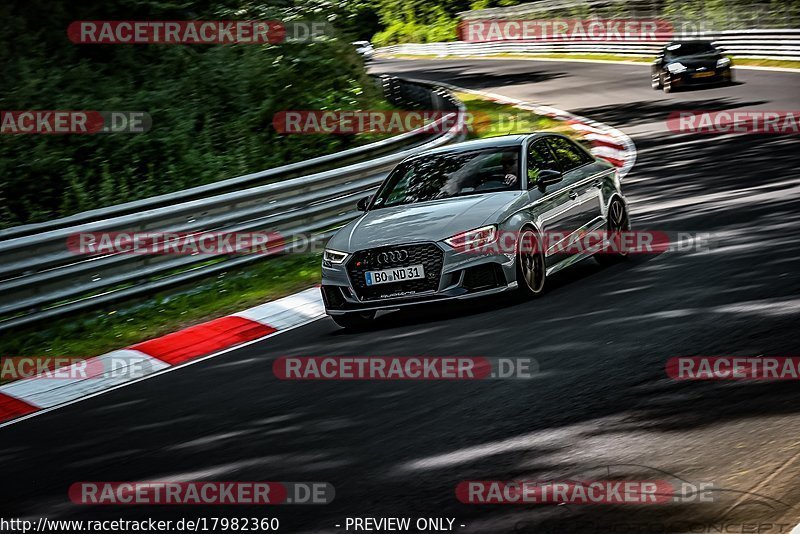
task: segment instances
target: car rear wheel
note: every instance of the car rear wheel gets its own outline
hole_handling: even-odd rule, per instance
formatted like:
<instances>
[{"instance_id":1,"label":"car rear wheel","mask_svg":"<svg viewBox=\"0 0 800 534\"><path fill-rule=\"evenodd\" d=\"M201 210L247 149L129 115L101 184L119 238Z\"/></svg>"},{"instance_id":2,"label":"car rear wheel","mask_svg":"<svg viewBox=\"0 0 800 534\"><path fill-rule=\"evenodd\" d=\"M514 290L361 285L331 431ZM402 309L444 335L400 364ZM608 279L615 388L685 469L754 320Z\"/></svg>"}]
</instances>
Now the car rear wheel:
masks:
<instances>
[{"instance_id":1,"label":"car rear wheel","mask_svg":"<svg viewBox=\"0 0 800 534\"><path fill-rule=\"evenodd\" d=\"M546 269L544 249L537 233L530 228L526 228L521 231L518 243L517 262L517 277L518 289L522 295L529 298L537 296L543 293L546 279Z\"/></svg>"},{"instance_id":2,"label":"car rear wheel","mask_svg":"<svg viewBox=\"0 0 800 534\"><path fill-rule=\"evenodd\" d=\"M376 312L374 311L370 311L368 312L353 312L340 315L331 315L331 317L336 324L343 328L350 330L362 330L370 326L375 318Z\"/></svg>"},{"instance_id":3,"label":"car rear wheel","mask_svg":"<svg viewBox=\"0 0 800 534\"><path fill-rule=\"evenodd\" d=\"M607 232L609 239L616 243L615 249L601 251L594 256L597 261L602 265L609 265L617 262L627 257L628 253L620 245L622 241L619 236L620 233L630 230L630 223L626 207L622 201L618 199L614 199L609 205L607 217Z\"/></svg>"}]
</instances>

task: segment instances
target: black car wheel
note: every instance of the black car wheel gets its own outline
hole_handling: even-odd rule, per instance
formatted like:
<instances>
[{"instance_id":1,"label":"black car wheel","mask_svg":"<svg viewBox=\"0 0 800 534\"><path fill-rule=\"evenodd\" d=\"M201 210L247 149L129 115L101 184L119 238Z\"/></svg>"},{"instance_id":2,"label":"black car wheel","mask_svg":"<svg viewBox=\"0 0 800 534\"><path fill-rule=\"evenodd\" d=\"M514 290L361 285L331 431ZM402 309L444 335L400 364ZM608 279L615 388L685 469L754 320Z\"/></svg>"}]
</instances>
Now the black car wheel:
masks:
<instances>
[{"instance_id":1,"label":"black car wheel","mask_svg":"<svg viewBox=\"0 0 800 534\"><path fill-rule=\"evenodd\" d=\"M673 92L672 79L670 75L664 72L661 77L661 86L664 93L669 93Z\"/></svg>"},{"instance_id":2,"label":"black car wheel","mask_svg":"<svg viewBox=\"0 0 800 534\"><path fill-rule=\"evenodd\" d=\"M734 81L733 78L732 70L729 68L722 73L723 81L726 84L733 84Z\"/></svg>"},{"instance_id":3,"label":"black car wheel","mask_svg":"<svg viewBox=\"0 0 800 534\"><path fill-rule=\"evenodd\" d=\"M533 297L543 294L546 276L546 270L545 255L542 243L536 232L529 228L525 228L521 231L518 243L517 262L517 278L518 288L521 294L526 297Z\"/></svg>"},{"instance_id":4,"label":"black car wheel","mask_svg":"<svg viewBox=\"0 0 800 534\"><path fill-rule=\"evenodd\" d=\"M331 315L331 317L338 326L349 330L362 330L370 326L375 317L376 313L375 311L370 311L366 312L354 312L341 315Z\"/></svg>"},{"instance_id":5,"label":"black car wheel","mask_svg":"<svg viewBox=\"0 0 800 534\"><path fill-rule=\"evenodd\" d=\"M626 208L623 202L618 199L614 199L609 205L607 217L607 234L609 239L613 241L616 245L615 249L602 251L594 256L597 261L602 265L609 265L627 257L628 253L621 245L622 240L618 234L630 230L630 222Z\"/></svg>"},{"instance_id":6,"label":"black car wheel","mask_svg":"<svg viewBox=\"0 0 800 534\"><path fill-rule=\"evenodd\" d=\"M661 82L661 78L660 74L657 70L653 70L651 74L651 85L652 89L656 90L660 90L662 87Z\"/></svg>"}]
</instances>

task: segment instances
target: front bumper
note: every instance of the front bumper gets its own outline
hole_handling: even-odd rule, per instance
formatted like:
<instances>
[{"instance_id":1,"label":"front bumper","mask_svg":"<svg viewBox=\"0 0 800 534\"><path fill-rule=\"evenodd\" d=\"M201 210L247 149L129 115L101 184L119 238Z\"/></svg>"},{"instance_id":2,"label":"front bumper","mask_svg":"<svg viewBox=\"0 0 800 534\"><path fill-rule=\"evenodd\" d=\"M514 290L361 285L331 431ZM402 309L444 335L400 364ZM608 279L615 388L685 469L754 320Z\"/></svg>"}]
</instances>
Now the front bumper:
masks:
<instances>
[{"instance_id":1,"label":"front bumper","mask_svg":"<svg viewBox=\"0 0 800 534\"><path fill-rule=\"evenodd\" d=\"M731 71L729 67L699 72L693 69L677 74L671 74L672 85L676 87L693 86L715 84L725 83L731 80Z\"/></svg>"},{"instance_id":2,"label":"front bumper","mask_svg":"<svg viewBox=\"0 0 800 534\"><path fill-rule=\"evenodd\" d=\"M332 315L352 312L390 309L430 302L470 298L503 292L516 287L516 267L514 254L458 252L447 246L439 243L416 243L361 250L350 254L345 262L339 265L322 264L322 293L327 313ZM405 266L422 262L427 276L424 280L410 281L367 287L363 277L367 270ZM405 260L382 265L376 264L375 260L379 253L399 249L411 252Z\"/></svg>"}]
</instances>

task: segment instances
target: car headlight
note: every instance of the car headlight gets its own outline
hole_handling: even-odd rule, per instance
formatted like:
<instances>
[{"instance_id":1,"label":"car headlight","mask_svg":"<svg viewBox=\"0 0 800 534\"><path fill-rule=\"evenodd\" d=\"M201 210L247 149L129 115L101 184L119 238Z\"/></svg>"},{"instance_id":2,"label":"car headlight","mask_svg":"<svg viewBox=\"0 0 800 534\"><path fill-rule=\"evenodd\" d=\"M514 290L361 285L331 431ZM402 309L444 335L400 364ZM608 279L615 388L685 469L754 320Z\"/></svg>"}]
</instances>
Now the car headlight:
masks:
<instances>
[{"instance_id":1,"label":"car headlight","mask_svg":"<svg viewBox=\"0 0 800 534\"><path fill-rule=\"evenodd\" d=\"M728 67L731 63L731 62L730 58L723 58L718 60L716 64L716 68L723 68Z\"/></svg>"},{"instance_id":2,"label":"car headlight","mask_svg":"<svg viewBox=\"0 0 800 534\"><path fill-rule=\"evenodd\" d=\"M678 62L677 63L673 63L668 65L667 68L671 74L678 74L686 71L687 67L682 64Z\"/></svg>"},{"instance_id":3,"label":"car headlight","mask_svg":"<svg viewBox=\"0 0 800 534\"><path fill-rule=\"evenodd\" d=\"M349 254L331 249L325 249L323 253L323 261L328 262L332 264L339 264L343 263Z\"/></svg>"},{"instance_id":4,"label":"car headlight","mask_svg":"<svg viewBox=\"0 0 800 534\"><path fill-rule=\"evenodd\" d=\"M444 240L448 245L458 250L475 249L487 245L493 242L497 239L497 228L494 224L457 234Z\"/></svg>"}]
</instances>

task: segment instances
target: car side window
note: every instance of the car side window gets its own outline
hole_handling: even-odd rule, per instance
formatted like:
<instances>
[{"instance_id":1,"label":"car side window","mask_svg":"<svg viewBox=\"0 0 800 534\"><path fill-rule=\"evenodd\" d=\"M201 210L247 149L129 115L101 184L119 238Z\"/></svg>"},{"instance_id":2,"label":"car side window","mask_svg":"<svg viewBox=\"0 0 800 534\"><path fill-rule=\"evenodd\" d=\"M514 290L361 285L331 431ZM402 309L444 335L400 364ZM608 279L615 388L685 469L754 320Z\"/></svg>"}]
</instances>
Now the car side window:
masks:
<instances>
[{"instance_id":1,"label":"car side window","mask_svg":"<svg viewBox=\"0 0 800 534\"><path fill-rule=\"evenodd\" d=\"M413 177L413 172L409 169L402 178L398 182L393 190L388 197L388 203L391 204L395 203L405 198L411 178ZM379 201L383 202L382 197Z\"/></svg>"},{"instance_id":2,"label":"car side window","mask_svg":"<svg viewBox=\"0 0 800 534\"><path fill-rule=\"evenodd\" d=\"M592 159L583 151L576 146L570 141L564 138L558 137L550 137L547 141L555 154L557 159L561 164L565 173L592 161Z\"/></svg>"},{"instance_id":3,"label":"car side window","mask_svg":"<svg viewBox=\"0 0 800 534\"><path fill-rule=\"evenodd\" d=\"M528 149L527 163L528 171L528 187L533 187L537 182L539 172L543 170L553 170L561 173L561 167L547 144L544 140L540 140L530 145Z\"/></svg>"}]
</instances>

